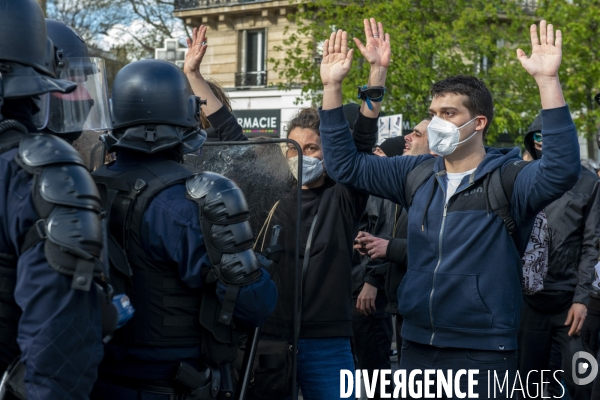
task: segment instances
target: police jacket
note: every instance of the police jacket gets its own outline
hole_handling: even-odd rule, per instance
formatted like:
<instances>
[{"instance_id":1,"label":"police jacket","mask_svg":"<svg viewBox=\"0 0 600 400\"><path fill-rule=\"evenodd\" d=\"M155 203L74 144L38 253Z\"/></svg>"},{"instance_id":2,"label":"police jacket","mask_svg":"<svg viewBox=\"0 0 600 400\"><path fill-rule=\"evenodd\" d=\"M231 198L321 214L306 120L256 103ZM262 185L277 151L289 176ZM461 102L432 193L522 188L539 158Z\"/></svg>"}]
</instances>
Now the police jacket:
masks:
<instances>
[{"instance_id":1,"label":"police jacket","mask_svg":"<svg viewBox=\"0 0 600 400\"><path fill-rule=\"evenodd\" d=\"M301 215L300 265L302 265L308 236L313 218L318 213L318 218L315 225L310 255L310 264L304 278L302 317L300 337L307 338L318 338L342 336L352 336L352 279L351 274L353 243L369 195L335 183L331 179L327 179L322 187L302 191ZM280 241L285 249L282 259L274 271L274 279L280 286L280 296L275 310L263 327L263 332L291 338L292 327L295 277L293 273L294 260L295 230L290 221L296 221L295 192L282 199L275 213L271 225L278 224L282 226ZM220 140L247 140L233 115L224 106L220 110L208 117L211 124L218 131ZM361 151L370 153L376 140L377 126L377 118L368 118L360 114L354 126L354 139Z\"/></svg>"},{"instance_id":2,"label":"police jacket","mask_svg":"<svg viewBox=\"0 0 600 400\"><path fill-rule=\"evenodd\" d=\"M408 271L398 291L399 312L404 318L402 337L410 341L436 346L488 350L515 350L522 303L521 284L522 266L519 252L500 217L488 207L485 182L489 182L489 173L519 160L519 149L500 149L488 148L483 159L474 172L464 178L454 195L446 202L447 180L443 156L436 159L433 168L434 174L416 190L408 215ZM542 111L544 122L544 158L528 163L517 176L510 201L512 219L517 222L516 231L519 247L524 246L537 213L572 188L580 173L579 140L567 106ZM413 168L432 156L382 158L363 155L355 151L341 108L320 111L322 138L326 164L331 177L339 182L408 206L404 191L407 176Z\"/></svg>"},{"instance_id":3,"label":"police jacket","mask_svg":"<svg viewBox=\"0 0 600 400\"><path fill-rule=\"evenodd\" d=\"M541 292L531 296L525 296L525 300L534 307L556 312L570 307L572 303L580 303L587 304L589 299L589 293L594 276L594 269L599 257L598 241L600 237L600 199L599 190L600 182L596 174L582 167L581 174L574 187L544 209L547 218L549 239L548 270L544 283L544 288ZM533 125L525 139L526 147L531 150L533 159L538 158L533 146L533 134L537 129Z\"/></svg>"},{"instance_id":4,"label":"police jacket","mask_svg":"<svg viewBox=\"0 0 600 400\"><path fill-rule=\"evenodd\" d=\"M19 142L0 150L0 254L0 347L0 370L4 371L7 364L21 353L21 360L26 364L25 383L28 399L88 399L97 375L97 367L103 356L101 317L95 285L87 291L72 289L72 277L59 272L48 263L43 239L22 252L22 246L27 233L41 218L34 207L32 188L35 184L33 175L24 170L16 161ZM25 100L14 114L31 132L36 131L27 117ZM6 100L1 114L10 118L12 114L8 108L19 101ZM4 143L8 135L20 133L12 129L0 132L0 143ZM58 138L54 138L62 149L69 149L70 145ZM70 179L67 174L63 178Z\"/></svg>"},{"instance_id":5,"label":"police jacket","mask_svg":"<svg viewBox=\"0 0 600 400\"><path fill-rule=\"evenodd\" d=\"M140 176L150 170L160 178L161 172L178 171L181 177L149 200L138 227L131 227L138 237L131 236L131 240L138 243L129 247L127 255L132 272L132 304L136 311L134 316L106 347L107 355L101 366L101 374L128 376L149 380L168 380L172 378L172 362L186 360L195 366L204 355L202 351L202 333L198 321L202 290L207 289L203 279L210 264L201 231L198 204L186 197L185 178L192 175L180 165L167 159L164 154L149 155L135 151L119 150L116 161L95 172L95 179L103 186L106 182L102 177ZM267 272L263 270L260 279L240 289L233 315L238 323L257 327L273 309L277 296L277 291ZM219 282L211 288L222 301L225 293L225 286ZM151 267L142 264L142 260L151 260Z\"/></svg>"}]
</instances>

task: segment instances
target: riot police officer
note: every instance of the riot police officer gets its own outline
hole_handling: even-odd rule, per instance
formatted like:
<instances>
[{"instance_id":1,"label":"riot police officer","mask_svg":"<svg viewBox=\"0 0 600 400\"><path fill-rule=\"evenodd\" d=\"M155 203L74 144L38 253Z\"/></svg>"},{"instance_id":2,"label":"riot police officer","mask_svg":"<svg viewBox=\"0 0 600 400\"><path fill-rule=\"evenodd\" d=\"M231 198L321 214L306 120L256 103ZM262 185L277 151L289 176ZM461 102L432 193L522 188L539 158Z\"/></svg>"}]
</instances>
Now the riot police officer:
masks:
<instances>
[{"instance_id":1,"label":"riot police officer","mask_svg":"<svg viewBox=\"0 0 600 400\"><path fill-rule=\"evenodd\" d=\"M54 66L61 60L47 34L43 13L35 0L3 0L0 15L0 370L7 370L0 384L0 398L87 399L97 375L97 367L103 355L100 300L98 286L92 281L102 282L104 271L100 259L103 243L98 192L78 153L60 135L36 134L33 115L48 111L39 109L33 99L46 93L68 94L78 88L75 82L56 79Z\"/></svg>"},{"instance_id":2,"label":"riot police officer","mask_svg":"<svg viewBox=\"0 0 600 400\"><path fill-rule=\"evenodd\" d=\"M99 380L92 395L92 399L206 399L232 397L231 364L237 355L239 339L244 327L259 326L273 310L277 299L277 289L252 248L254 239L248 220L248 208L241 190L230 180L218 174L206 172L194 175L181 165L183 154L199 151L207 136L199 126L200 99L194 95L183 72L173 64L157 60L141 60L124 67L115 78L112 94L113 131L102 137L110 152L116 151L116 161L93 172L108 214L111 280L117 291L127 292L136 311L134 316L115 336L105 349L105 357L99 369Z\"/></svg>"},{"instance_id":3,"label":"riot police officer","mask_svg":"<svg viewBox=\"0 0 600 400\"><path fill-rule=\"evenodd\" d=\"M41 96L37 103L39 108L49 112L36 114L36 125L43 128L46 133L59 134L66 140L71 141L82 157L87 167L91 171L103 164L103 146L99 139L100 134L111 129L110 117L108 103L108 89L104 61L101 57L90 57L87 46L81 36L72 28L62 22L46 18L47 34L54 44L62 58L56 65L56 72L58 78L78 83L77 89L69 94L48 93Z\"/></svg>"}]
</instances>

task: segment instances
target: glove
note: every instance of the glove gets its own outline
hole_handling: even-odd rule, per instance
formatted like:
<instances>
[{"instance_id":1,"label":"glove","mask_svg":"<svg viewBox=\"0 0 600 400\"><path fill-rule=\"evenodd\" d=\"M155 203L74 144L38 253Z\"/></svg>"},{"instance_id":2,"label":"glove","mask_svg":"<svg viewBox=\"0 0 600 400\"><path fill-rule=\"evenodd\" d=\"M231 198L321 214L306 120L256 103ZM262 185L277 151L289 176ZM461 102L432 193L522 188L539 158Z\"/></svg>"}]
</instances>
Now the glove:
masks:
<instances>
[{"instance_id":1,"label":"glove","mask_svg":"<svg viewBox=\"0 0 600 400\"><path fill-rule=\"evenodd\" d=\"M590 301L588 307L588 313L581 329L581 333L582 343L585 351L588 352L594 356L596 356L598 351L598 336L600 332L600 298L590 297Z\"/></svg>"}]
</instances>

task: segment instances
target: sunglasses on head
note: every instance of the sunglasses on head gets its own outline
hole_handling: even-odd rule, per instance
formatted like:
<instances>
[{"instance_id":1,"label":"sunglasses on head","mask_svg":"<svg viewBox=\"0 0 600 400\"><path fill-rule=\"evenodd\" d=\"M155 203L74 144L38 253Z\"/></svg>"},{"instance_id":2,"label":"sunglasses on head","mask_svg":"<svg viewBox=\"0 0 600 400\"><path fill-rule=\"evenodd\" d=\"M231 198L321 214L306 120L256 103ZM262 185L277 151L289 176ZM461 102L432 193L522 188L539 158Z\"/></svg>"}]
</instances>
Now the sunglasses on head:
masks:
<instances>
[{"instance_id":1,"label":"sunglasses on head","mask_svg":"<svg viewBox=\"0 0 600 400\"><path fill-rule=\"evenodd\" d=\"M538 143L541 143L542 141L542 136L541 132L537 132L533 134L533 140Z\"/></svg>"}]
</instances>

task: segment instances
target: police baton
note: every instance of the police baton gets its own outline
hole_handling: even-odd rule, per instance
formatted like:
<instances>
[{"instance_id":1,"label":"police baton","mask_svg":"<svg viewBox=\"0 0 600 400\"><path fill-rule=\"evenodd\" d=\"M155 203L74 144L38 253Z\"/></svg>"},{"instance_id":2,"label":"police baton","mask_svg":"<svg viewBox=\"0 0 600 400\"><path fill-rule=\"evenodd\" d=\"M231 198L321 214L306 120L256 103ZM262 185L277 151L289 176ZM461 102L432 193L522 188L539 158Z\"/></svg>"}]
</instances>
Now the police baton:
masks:
<instances>
[{"instance_id":1,"label":"police baton","mask_svg":"<svg viewBox=\"0 0 600 400\"><path fill-rule=\"evenodd\" d=\"M260 327L256 327L249 335L248 340L250 347L245 351L242 366L243 375L238 390L239 396L238 400L245 400L251 373L257 349L260 332ZM273 231L270 243L268 248L264 250L262 254L269 260L270 260L269 265L279 261L281 253L283 249L278 243L281 230L281 226L275 225L273 227Z\"/></svg>"}]
</instances>

